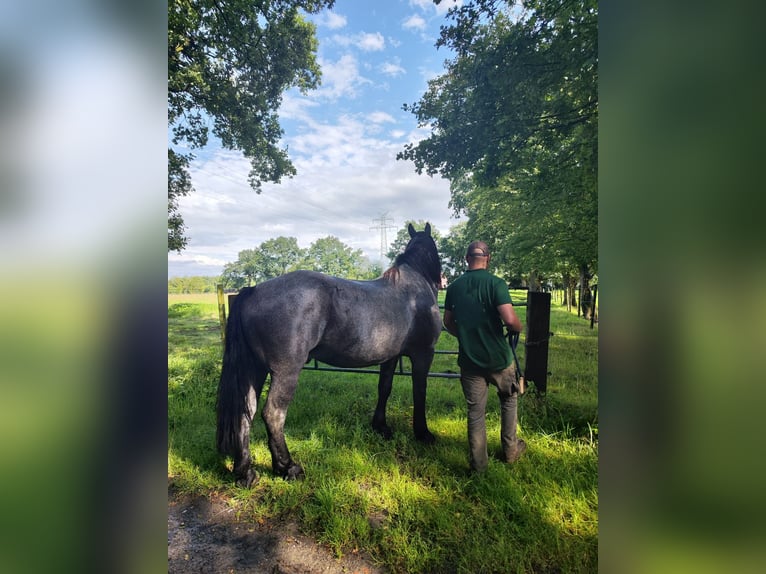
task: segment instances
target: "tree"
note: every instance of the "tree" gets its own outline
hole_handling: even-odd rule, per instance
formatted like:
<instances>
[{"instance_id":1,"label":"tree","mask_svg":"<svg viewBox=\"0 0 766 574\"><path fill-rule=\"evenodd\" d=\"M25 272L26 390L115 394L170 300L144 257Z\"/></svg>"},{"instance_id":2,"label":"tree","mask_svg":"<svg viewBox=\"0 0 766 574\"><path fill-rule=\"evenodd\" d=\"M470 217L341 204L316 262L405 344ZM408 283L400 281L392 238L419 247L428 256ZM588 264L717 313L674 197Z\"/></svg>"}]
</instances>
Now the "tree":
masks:
<instances>
[{"instance_id":1,"label":"tree","mask_svg":"<svg viewBox=\"0 0 766 574\"><path fill-rule=\"evenodd\" d=\"M259 250L259 263L260 267L258 276L260 280L266 280L286 273L295 269L305 255L305 250L300 248L295 237L287 237L281 236L275 239L269 239L261 244Z\"/></svg>"},{"instance_id":2,"label":"tree","mask_svg":"<svg viewBox=\"0 0 766 574\"><path fill-rule=\"evenodd\" d=\"M226 149L241 150L251 163L249 183L257 193L263 181L278 182L285 176L296 174L286 150L278 146L282 132L277 113L285 90L295 86L304 93L318 85L321 73L315 58L317 47L314 25L302 18L300 11L315 13L334 4L334 0L227 0L168 0L168 117L172 144L197 149L206 146L211 131ZM183 219L178 210L178 199L192 191L187 165L194 155L168 148L168 250L182 251L186 244Z\"/></svg>"},{"instance_id":3,"label":"tree","mask_svg":"<svg viewBox=\"0 0 766 574\"><path fill-rule=\"evenodd\" d=\"M271 279L297 268L306 252L298 246L296 237L280 237L262 242L257 248L244 250L239 252L237 261L226 264L222 275L222 281L227 288L238 289Z\"/></svg>"},{"instance_id":4,"label":"tree","mask_svg":"<svg viewBox=\"0 0 766 574\"><path fill-rule=\"evenodd\" d=\"M360 279L373 280L380 277L385 271L380 263L368 263L366 273Z\"/></svg>"},{"instance_id":5,"label":"tree","mask_svg":"<svg viewBox=\"0 0 766 574\"><path fill-rule=\"evenodd\" d=\"M257 280L259 265L259 255L257 249L247 249L239 252L237 260L226 264L221 277L222 282L225 288L232 289L238 289L255 284Z\"/></svg>"},{"instance_id":6,"label":"tree","mask_svg":"<svg viewBox=\"0 0 766 574\"><path fill-rule=\"evenodd\" d=\"M189 156L184 156L169 148L168 153L168 251L174 250L179 252L183 250L188 242L184 234L185 225L178 209L178 200L183 196L188 195L192 189L191 180L188 172Z\"/></svg>"},{"instance_id":7,"label":"tree","mask_svg":"<svg viewBox=\"0 0 766 574\"><path fill-rule=\"evenodd\" d=\"M397 157L414 161L417 172L439 173L450 180L452 208L469 216L468 233L490 243L496 264L502 264L507 278L523 269L536 275L555 272L563 263L584 281L597 269L597 122L598 118L597 47L597 4L595 0L531 0L523 3L526 11L521 17L511 11L514 2L495 0L473 0L449 11L452 25L443 27L437 46L450 46L456 53L445 74L430 81L428 90L417 104L404 107L417 117L421 126L431 125L431 136L415 144L408 144Z\"/></svg>"},{"instance_id":8,"label":"tree","mask_svg":"<svg viewBox=\"0 0 766 574\"><path fill-rule=\"evenodd\" d=\"M443 271L448 283L450 283L465 271L466 267L465 260L466 249L472 240L467 234L467 222L462 222L452 227L448 235L439 241L439 250Z\"/></svg>"},{"instance_id":9,"label":"tree","mask_svg":"<svg viewBox=\"0 0 766 574\"><path fill-rule=\"evenodd\" d=\"M218 278L209 276L192 276L188 277L174 277L168 280L168 293L206 293L215 291Z\"/></svg>"},{"instance_id":10,"label":"tree","mask_svg":"<svg viewBox=\"0 0 766 574\"><path fill-rule=\"evenodd\" d=\"M301 264L302 268L324 273L330 275L352 279L364 278L367 274L365 259L361 250L354 250L332 235L316 240L308 249Z\"/></svg>"}]
</instances>

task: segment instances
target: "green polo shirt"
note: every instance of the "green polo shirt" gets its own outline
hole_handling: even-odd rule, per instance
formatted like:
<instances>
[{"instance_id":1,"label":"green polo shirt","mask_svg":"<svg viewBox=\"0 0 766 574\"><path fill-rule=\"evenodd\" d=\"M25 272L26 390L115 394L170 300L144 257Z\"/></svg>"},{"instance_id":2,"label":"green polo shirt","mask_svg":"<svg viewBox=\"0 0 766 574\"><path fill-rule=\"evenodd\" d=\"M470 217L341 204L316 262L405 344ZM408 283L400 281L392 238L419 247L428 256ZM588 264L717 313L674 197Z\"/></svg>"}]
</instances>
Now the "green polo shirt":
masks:
<instances>
[{"instance_id":1,"label":"green polo shirt","mask_svg":"<svg viewBox=\"0 0 766 574\"><path fill-rule=\"evenodd\" d=\"M511 350L503 330L503 323L497 311L499 305L512 303L508 288L502 279L493 275L483 268L468 271L452 283L446 291L445 309L452 311L457 328L459 346L458 363L461 368L479 368L495 372L503 370L511 364L512 358Z\"/></svg>"}]
</instances>

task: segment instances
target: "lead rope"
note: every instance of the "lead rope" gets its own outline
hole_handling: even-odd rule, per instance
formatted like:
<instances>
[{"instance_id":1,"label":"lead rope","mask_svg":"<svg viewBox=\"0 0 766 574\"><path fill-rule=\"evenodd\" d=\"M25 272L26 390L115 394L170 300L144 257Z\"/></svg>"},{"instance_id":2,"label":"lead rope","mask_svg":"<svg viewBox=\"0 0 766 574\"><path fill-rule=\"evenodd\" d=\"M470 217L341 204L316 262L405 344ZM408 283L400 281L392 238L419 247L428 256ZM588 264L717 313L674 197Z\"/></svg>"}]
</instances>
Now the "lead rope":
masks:
<instances>
[{"instance_id":1,"label":"lead rope","mask_svg":"<svg viewBox=\"0 0 766 574\"><path fill-rule=\"evenodd\" d=\"M526 389L526 384L523 372L520 367L515 350L519 340L520 333L508 328L508 338L515 364L520 395L524 393Z\"/></svg>"}]
</instances>

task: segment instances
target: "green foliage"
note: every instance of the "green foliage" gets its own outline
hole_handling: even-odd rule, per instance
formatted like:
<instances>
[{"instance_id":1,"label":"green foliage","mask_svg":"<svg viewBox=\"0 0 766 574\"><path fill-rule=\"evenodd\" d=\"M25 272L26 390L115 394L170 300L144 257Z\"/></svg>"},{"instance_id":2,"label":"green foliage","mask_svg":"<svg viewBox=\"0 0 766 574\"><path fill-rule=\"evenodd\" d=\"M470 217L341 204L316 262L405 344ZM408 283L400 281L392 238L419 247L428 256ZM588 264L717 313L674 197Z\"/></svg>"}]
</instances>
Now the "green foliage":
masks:
<instances>
[{"instance_id":1,"label":"green foliage","mask_svg":"<svg viewBox=\"0 0 766 574\"><path fill-rule=\"evenodd\" d=\"M510 13L513 2L475 0L450 11L452 25L443 27L438 45L450 46L458 55L447 64L447 72L429 82L429 88L418 103L404 108L414 113L421 125L432 125L431 136L407 147L397 157L414 161L417 172L440 173L451 181L451 207L469 216L468 235L485 240L492 248L496 264L505 270L507 278L531 271L562 275L562 270L585 277L597 269L597 143L598 97L597 3L593 0L524 2L525 15L519 18Z\"/></svg>"},{"instance_id":2,"label":"green foliage","mask_svg":"<svg viewBox=\"0 0 766 574\"><path fill-rule=\"evenodd\" d=\"M598 554L598 328L556 306L552 310L548 394L542 399L531 390L519 400L519 433L529 446L526 455L512 467L493 459L486 474L474 477L468 473L465 403L458 380L429 379L428 422L438 441L433 446L422 445L413 439L411 382L405 377L396 376L386 417L395 435L387 442L369 428L378 390L376 376L304 371L288 415L285 431L293 456L305 466L307 476L302 482L288 482L271 474L266 432L259 415L252 429L251 454L262 479L250 490L235 487L229 471L215 453L215 394L220 368L221 346L214 302L200 306L197 318L184 306L169 314L168 401L168 473L178 490L206 494L216 491L229 499L242 520L289 518L339 556L363 548L389 572L562 572L583 573L596 571ZM490 452L500 450L499 405L493 394L488 403L487 423ZM439 370L457 369L454 356L439 355ZM454 339L445 332L439 341L439 349L456 349ZM523 292L513 292L514 303L524 301Z\"/></svg>"},{"instance_id":3,"label":"green foliage","mask_svg":"<svg viewBox=\"0 0 766 574\"><path fill-rule=\"evenodd\" d=\"M296 238L281 236L275 239L265 240L258 248L240 251L237 261L226 264L222 275L222 281L227 289L237 289L276 277L297 268L305 255L305 251L299 247Z\"/></svg>"},{"instance_id":4,"label":"green foliage","mask_svg":"<svg viewBox=\"0 0 766 574\"><path fill-rule=\"evenodd\" d=\"M184 234L185 226L179 210L178 202L181 197L189 194L192 190L191 180L188 170L190 156L185 156L169 148L168 153L168 251L176 251L181 252L187 244L187 239Z\"/></svg>"},{"instance_id":5,"label":"green foliage","mask_svg":"<svg viewBox=\"0 0 766 574\"><path fill-rule=\"evenodd\" d=\"M173 293L177 294L186 293L211 293L216 291L216 285L220 281L219 277L213 276L190 276L188 277L174 277L168 280L168 293Z\"/></svg>"},{"instance_id":6,"label":"green foliage","mask_svg":"<svg viewBox=\"0 0 766 574\"><path fill-rule=\"evenodd\" d=\"M334 4L334 0L285 0L278 2L262 0L231 0L224 3L207 0L171 0L168 4L168 120L173 144L183 144L192 149L205 147L211 130L226 149L240 149L252 164L248 182L258 192L262 181L276 182L296 172L285 150L278 146L282 131L277 113L285 90L295 86L304 92L316 87L320 80L320 70L315 58L317 47L314 25L302 18L301 12L315 13ZM181 250L185 245L182 218L177 209L177 199L191 190L187 165L193 154L182 154L171 149L169 153L168 224L168 250Z\"/></svg>"},{"instance_id":7,"label":"green foliage","mask_svg":"<svg viewBox=\"0 0 766 574\"><path fill-rule=\"evenodd\" d=\"M352 279L366 278L366 262L363 253L360 249L354 250L332 235L317 239L308 249L301 263L301 268L316 271L330 275Z\"/></svg>"},{"instance_id":8,"label":"green foliage","mask_svg":"<svg viewBox=\"0 0 766 574\"><path fill-rule=\"evenodd\" d=\"M295 268L305 255L305 250L301 249L298 244L296 238L280 236L274 239L270 239L262 243L260 247L260 262L261 272L265 278L272 278L283 274Z\"/></svg>"},{"instance_id":9,"label":"green foliage","mask_svg":"<svg viewBox=\"0 0 766 574\"><path fill-rule=\"evenodd\" d=\"M441 238L438 244L440 257L444 274L447 280L449 284L466 270L465 258L466 250L472 239L468 234L467 222L462 222L450 228L449 234L445 237Z\"/></svg>"},{"instance_id":10,"label":"green foliage","mask_svg":"<svg viewBox=\"0 0 766 574\"><path fill-rule=\"evenodd\" d=\"M233 290L258 283L298 269L312 270L336 276L353 279L368 279L379 275L378 269L372 268L360 249L354 250L333 236L318 239L306 249L300 248L295 237L281 237L269 239L256 248L240 251L237 261L226 264L222 275L222 281L227 289Z\"/></svg>"}]
</instances>

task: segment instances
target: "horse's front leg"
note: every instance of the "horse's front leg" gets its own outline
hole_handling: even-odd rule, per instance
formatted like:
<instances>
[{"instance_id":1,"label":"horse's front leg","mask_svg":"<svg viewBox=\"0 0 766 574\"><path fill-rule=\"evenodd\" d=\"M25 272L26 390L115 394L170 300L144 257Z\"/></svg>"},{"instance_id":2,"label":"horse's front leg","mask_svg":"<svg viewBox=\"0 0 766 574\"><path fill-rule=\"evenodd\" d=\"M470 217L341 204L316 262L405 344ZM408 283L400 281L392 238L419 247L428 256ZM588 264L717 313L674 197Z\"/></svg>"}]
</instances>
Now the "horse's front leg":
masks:
<instances>
[{"instance_id":1,"label":"horse's front leg","mask_svg":"<svg viewBox=\"0 0 766 574\"><path fill-rule=\"evenodd\" d=\"M393 435L392 431L386 422L386 410L387 402L391 392L394 373L398 357L395 357L380 365L380 371L378 387L378 400L372 422L372 428L386 439L391 439Z\"/></svg>"},{"instance_id":2,"label":"horse's front leg","mask_svg":"<svg viewBox=\"0 0 766 574\"><path fill-rule=\"evenodd\" d=\"M288 407L293 398L298 382L298 374L300 372L288 375L278 375L273 372L268 397L262 413L268 436L268 443L272 459L272 468L274 473L288 480L300 479L304 477L304 472L301 466L294 462L289 452L284 435L284 426Z\"/></svg>"},{"instance_id":3,"label":"horse's front leg","mask_svg":"<svg viewBox=\"0 0 766 574\"><path fill-rule=\"evenodd\" d=\"M435 442L435 437L428 429L426 419L426 404L427 376L434 357L434 349L421 353L411 355L413 390L413 403L414 407L413 418L413 428L416 439L427 444L431 444Z\"/></svg>"}]
</instances>

